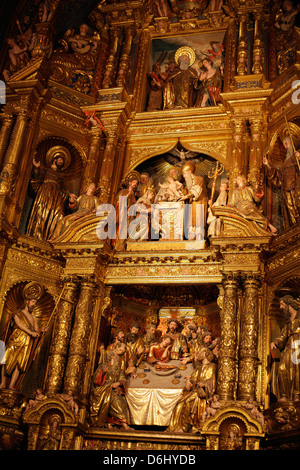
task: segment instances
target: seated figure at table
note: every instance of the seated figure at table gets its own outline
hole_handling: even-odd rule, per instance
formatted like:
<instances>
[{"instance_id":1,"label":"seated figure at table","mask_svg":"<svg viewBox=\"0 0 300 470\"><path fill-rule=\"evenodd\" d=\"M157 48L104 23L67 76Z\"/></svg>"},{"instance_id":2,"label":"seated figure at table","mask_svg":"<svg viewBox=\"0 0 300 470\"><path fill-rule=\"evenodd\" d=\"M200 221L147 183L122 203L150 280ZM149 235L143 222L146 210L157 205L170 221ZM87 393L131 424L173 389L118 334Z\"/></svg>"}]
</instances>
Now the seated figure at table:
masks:
<instances>
[{"instance_id":1,"label":"seated figure at table","mask_svg":"<svg viewBox=\"0 0 300 470\"><path fill-rule=\"evenodd\" d=\"M173 342L172 338L168 335L167 334L162 337L160 342L152 345L153 346L150 346L149 352L147 358L147 362L151 364L158 362L166 363L170 361L171 355L171 350Z\"/></svg>"},{"instance_id":2,"label":"seated figure at table","mask_svg":"<svg viewBox=\"0 0 300 470\"><path fill-rule=\"evenodd\" d=\"M143 337L144 347L144 359L146 359L148 355L151 346L160 342L161 338L161 332L158 331L155 324L151 323L146 328L146 332Z\"/></svg>"},{"instance_id":3,"label":"seated figure at table","mask_svg":"<svg viewBox=\"0 0 300 470\"><path fill-rule=\"evenodd\" d=\"M186 378L186 384L185 389L182 394L173 411L168 429L169 432L197 432L200 428L203 415L206 408L206 401L212 397L215 391L216 385L216 380L217 364L213 360L213 353L208 349L203 349L196 354L195 359L197 364L193 373L191 376Z\"/></svg>"},{"instance_id":4,"label":"seated figure at table","mask_svg":"<svg viewBox=\"0 0 300 470\"><path fill-rule=\"evenodd\" d=\"M107 362L99 365L93 377L93 384L90 401L91 419L93 426L105 426L112 427L113 424L120 425L127 430L131 428L128 426L129 414L128 408L125 396L125 386L126 378L122 366L122 357L125 353L126 348L124 343L118 343L115 348L107 354Z\"/></svg>"},{"instance_id":5,"label":"seated figure at table","mask_svg":"<svg viewBox=\"0 0 300 470\"><path fill-rule=\"evenodd\" d=\"M144 350L145 350L144 346L143 337L139 334L141 329L140 325L136 322L131 324L130 329L125 338L125 343L129 349L129 354L130 360L134 367L138 367L142 361L144 357Z\"/></svg>"},{"instance_id":6,"label":"seated figure at table","mask_svg":"<svg viewBox=\"0 0 300 470\"><path fill-rule=\"evenodd\" d=\"M194 361L196 356L201 350L206 348L210 350L214 350L215 346L212 333L207 330L200 334L198 335L193 344L189 349L189 354L181 360L181 363L185 365L189 362L193 362Z\"/></svg>"},{"instance_id":7,"label":"seated figure at table","mask_svg":"<svg viewBox=\"0 0 300 470\"><path fill-rule=\"evenodd\" d=\"M131 376L131 377L135 375L135 368L132 361L130 357L130 349L125 343L125 332L121 329L115 329L113 336L113 341L109 344L105 351L104 345L100 345L100 355L99 364L104 364L107 360L107 355L112 351L120 344L125 344L125 352L121 357L122 369L126 376Z\"/></svg>"},{"instance_id":8,"label":"seated figure at table","mask_svg":"<svg viewBox=\"0 0 300 470\"><path fill-rule=\"evenodd\" d=\"M166 334L172 338L173 342L171 350L171 359L177 360L181 358L186 354L188 354L187 342L185 336L181 333L182 327L178 321L174 319L170 319L167 324L167 329Z\"/></svg>"}]
</instances>

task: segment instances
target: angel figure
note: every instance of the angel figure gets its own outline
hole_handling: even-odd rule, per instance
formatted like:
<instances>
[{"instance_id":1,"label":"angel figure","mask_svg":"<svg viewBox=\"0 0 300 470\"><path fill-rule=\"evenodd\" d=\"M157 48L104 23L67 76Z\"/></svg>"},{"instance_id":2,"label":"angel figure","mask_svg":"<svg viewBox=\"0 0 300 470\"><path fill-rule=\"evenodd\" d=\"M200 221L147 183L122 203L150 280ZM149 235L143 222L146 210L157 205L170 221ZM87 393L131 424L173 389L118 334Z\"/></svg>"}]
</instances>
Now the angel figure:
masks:
<instances>
[{"instance_id":1,"label":"angel figure","mask_svg":"<svg viewBox=\"0 0 300 470\"><path fill-rule=\"evenodd\" d=\"M35 393L35 395L33 399L29 399L28 403L26 407L26 411L33 408L41 401L45 400L47 397L43 394L41 389L37 389Z\"/></svg>"},{"instance_id":2,"label":"angel figure","mask_svg":"<svg viewBox=\"0 0 300 470\"><path fill-rule=\"evenodd\" d=\"M4 70L3 71L3 76L6 81L15 73L19 70L23 68L28 63L29 59L28 51L28 47L26 44L22 47L18 44L14 38L8 38L7 43L10 48L8 53L9 57L9 61Z\"/></svg>"},{"instance_id":3,"label":"angel figure","mask_svg":"<svg viewBox=\"0 0 300 470\"><path fill-rule=\"evenodd\" d=\"M68 391L66 394L62 394L61 397L66 403L68 408L72 411L77 415L79 411L79 407L77 403L74 399L72 391Z\"/></svg>"}]
</instances>

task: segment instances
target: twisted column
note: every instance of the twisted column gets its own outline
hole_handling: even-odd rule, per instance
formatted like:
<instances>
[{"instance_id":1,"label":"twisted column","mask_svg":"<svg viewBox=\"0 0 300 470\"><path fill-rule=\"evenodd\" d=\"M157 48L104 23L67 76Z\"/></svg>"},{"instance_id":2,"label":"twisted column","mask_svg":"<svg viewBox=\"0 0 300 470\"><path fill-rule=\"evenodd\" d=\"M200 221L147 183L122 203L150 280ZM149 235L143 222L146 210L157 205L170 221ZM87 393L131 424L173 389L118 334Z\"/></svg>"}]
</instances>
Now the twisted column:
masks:
<instances>
[{"instance_id":1,"label":"twisted column","mask_svg":"<svg viewBox=\"0 0 300 470\"><path fill-rule=\"evenodd\" d=\"M241 332L239 358L238 398L241 400L255 399L255 395L257 374L258 352L258 333L259 329L258 312L258 302L259 288L261 284L261 279L259 275L248 274L244 281L244 305L241 314Z\"/></svg>"},{"instance_id":2,"label":"twisted column","mask_svg":"<svg viewBox=\"0 0 300 470\"><path fill-rule=\"evenodd\" d=\"M93 311L92 304L95 286L95 283L91 280L87 279L82 281L80 295L76 308L74 325L71 337L69 354L64 383L64 392L72 391L74 395L78 394L82 387L83 380L86 362L88 358L88 353L92 316Z\"/></svg>"},{"instance_id":3,"label":"twisted column","mask_svg":"<svg viewBox=\"0 0 300 470\"><path fill-rule=\"evenodd\" d=\"M218 378L217 389L221 400L233 400L234 396L236 380L236 361L237 339L237 319L238 301L237 297L238 279L236 274L228 274L224 276L223 284L224 292L223 303L223 307L221 311L221 339L219 355L218 370Z\"/></svg>"},{"instance_id":4,"label":"twisted column","mask_svg":"<svg viewBox=\"0 0 300 470\"><path fill-rule=\"evenodd\" d=\"M54 331L49 357L48 372L45 388L46 393L50 395L60 392L62 386L68 348L70 339L71 329L71 325L75 306L77 285L77 279L67 278L64 283L64 287L61 300L59 302Z\"/></svg>"}]
</instances>

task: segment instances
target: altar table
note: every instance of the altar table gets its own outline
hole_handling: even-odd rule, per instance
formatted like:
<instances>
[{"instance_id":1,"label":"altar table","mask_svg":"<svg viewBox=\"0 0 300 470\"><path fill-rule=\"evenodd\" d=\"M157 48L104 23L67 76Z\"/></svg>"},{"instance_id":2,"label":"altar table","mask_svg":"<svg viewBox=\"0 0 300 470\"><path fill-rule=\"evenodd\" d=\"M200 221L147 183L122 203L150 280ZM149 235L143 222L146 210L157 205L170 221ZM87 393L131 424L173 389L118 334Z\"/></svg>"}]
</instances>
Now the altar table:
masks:
<instances>
[{"instance_id":1,"label":"altar table","mask_svg":"<svg viewBox=\"0 0 300 470\"><path fill-rule=\"evenodd\" d=\"M178 368L169 375L157 375L161 372L155 370L154 366L146 363L141 364L137 370L137 378L132 378L128 380L127 385L126 398L130 413L130 424L139 425L145 425L168 426L169 424L173 409L180 398L186 382L185 377L193 375L193 367L190 363L186 365L184 370L179 370L182 366L178 360L171 360L167 365L176 365Z\"/></svg>"}]
</instances>

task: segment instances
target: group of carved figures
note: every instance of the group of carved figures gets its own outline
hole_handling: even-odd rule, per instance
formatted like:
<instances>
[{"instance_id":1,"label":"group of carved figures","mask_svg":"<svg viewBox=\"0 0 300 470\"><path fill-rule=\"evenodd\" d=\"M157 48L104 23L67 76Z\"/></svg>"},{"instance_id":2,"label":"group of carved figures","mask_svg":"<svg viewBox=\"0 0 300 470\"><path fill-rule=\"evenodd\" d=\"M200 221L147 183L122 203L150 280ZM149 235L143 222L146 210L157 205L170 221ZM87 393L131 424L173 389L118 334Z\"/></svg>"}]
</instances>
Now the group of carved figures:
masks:
<instances>
[{"instance_id":1,"label":"group of carved figures","mask_svg":"<svg viewBox=\"0 0 300 470\"><path fill-rule=\"evenodd\" d=\"M125 180L125 188L121 189L115 198L116 218L116 234L112 244L118 250L125 248L125 240L119 238L118 227L123 210L120 206L120 197L126 198L126 216L128 225L134 217L128 215L131 206L135 204L148 218L148 224L143 229L145 233L139 232L139 240L151 239L149 232L153 207L162 202L189 203L192 208L188 222L188 230L195 231L197 210L197 205L201 204L204 211L204 225L207 225L207 236L219 236L222 232L222 222L214 214L214 208L224 206L230 207L234 213L275 235L278 231L263 214L259 206L264 194L259 188L248 185L245 176L239 175L236 179L236 186L229 196L229 180L222 177L218 197L214 201L214 192L209 196L204 177L196 174L196 160L188 157L189 152L177 151L181 156L181 166L171 166L161 181L154 183L155 175L134 171ZM40 162L34 162L30 188L36 195L27 226L27 235L54 242L71 225L96 212L100 202L97 192L97 185L91 182L79 196L70 193L64 181L64 172L70 164L70 154L62 147L55 147L49 151L46 168L41 168ZM294 149L291 139L287 137L283 140L287 155L280 169L274 167L266 156L263 159L268 182L281 189L284 228L288 228L299 223L300 194L299 167L300 152ZM129 231L127 239L136 240L135 233ZM162 235L158 226L159 235Z\"/></svg>"},{"instance_id":2,"label":"group of carved figures","mask_svg":"<svg viewBox=\"0 0 300 470\"><path fill-rule=\"evenodd\" d=\"M223 86L223 76L224 64L222 59L224 46L213 42L212 46L211 57L207 56L202 62L200 69L196 69L193 65L195 60L195 52L189 47L182 47L177 50L175 54L175 60L169 60L168 64L163 72L160 61L156 62L151 73L148 75L150 83L150 89L147 107L147 111L155 111L163 109L179 109L193 107L202 107L215 106L221 101L220 96ZM216 66L213 59L217 59L220 55L220 64Z\"/></svg>"},{"instance_id":3,"label":"group of carved figures","mask_svg":"<svg viewBox=\"0 0 300 470\"><path fill-rule=\"evenodd\" d=\"M167 321L167 328L164 334L155 324L148 324L143 335L140 324L134 322L126 332L122 329L115 329L110 342L106 348L101 344L98 364L91 378L90 405L90 418L92 426L101 427L106 426L110 427L117 425L130 430L130 413L126 398L126 382L137 377L137 368L142 364L165 366L172 360L180 361L181 366L192 363L192 374L185 377L185 386L179 399L173 408L167 432L198 432L203 422L212 416L226 404L217 396L218 359L222 342L221 338L215 338L205 325L200 325L192 321L187 321L184 326L178 321L172 318ZM6 348L4 361L2 357L0 389L16 390L21 377L27 372L35 356L33 348L38 351L36 340L45 331L40 329L34 311L37 301L36 295L32 294L26 297L22 308L14 312L10 320L10 334L5 340ZM270 348L281 351L281 356L272 379L272 390L278 401L300 401L300 370L299 359L300 305L292 296L286 295L280 299L280 307L285 315L285 324L277 338L273 339ZM78 415L81 404L70 390L58 396L74 414ZM249 398L243 405L264 427L264 418L260 408L253 398ZM26 411L31 410L48 397L39 388L31 399L26 399ZM159 388L159 377L157 377L157 388Z\"/></svg>"}]
</instances>

